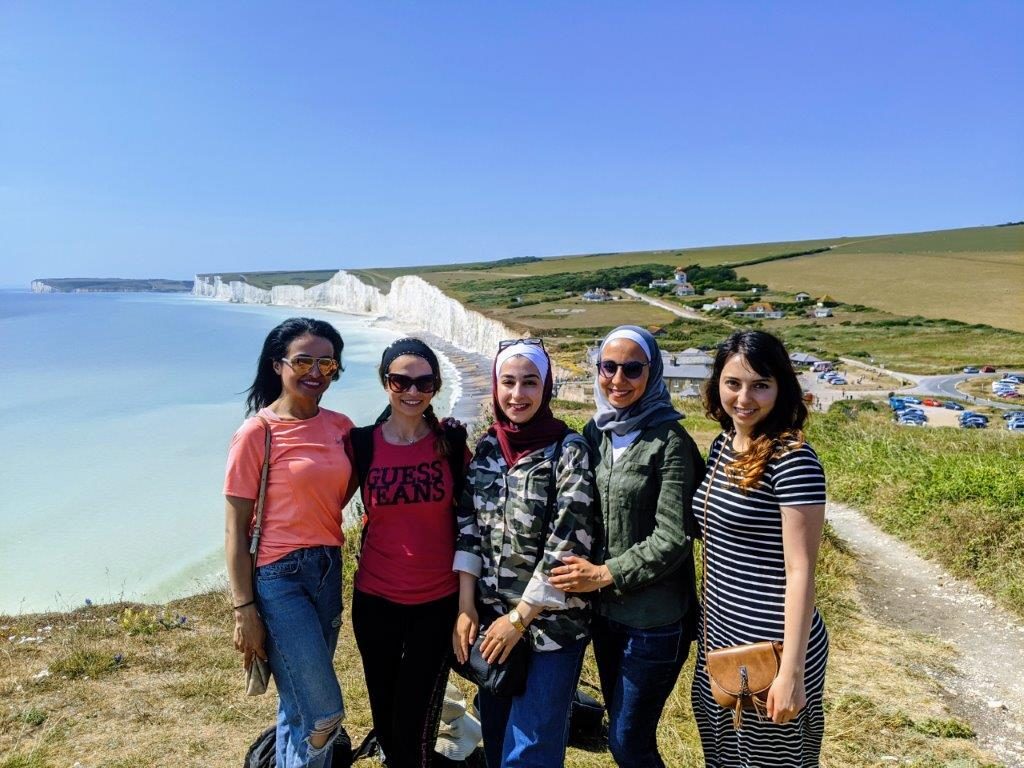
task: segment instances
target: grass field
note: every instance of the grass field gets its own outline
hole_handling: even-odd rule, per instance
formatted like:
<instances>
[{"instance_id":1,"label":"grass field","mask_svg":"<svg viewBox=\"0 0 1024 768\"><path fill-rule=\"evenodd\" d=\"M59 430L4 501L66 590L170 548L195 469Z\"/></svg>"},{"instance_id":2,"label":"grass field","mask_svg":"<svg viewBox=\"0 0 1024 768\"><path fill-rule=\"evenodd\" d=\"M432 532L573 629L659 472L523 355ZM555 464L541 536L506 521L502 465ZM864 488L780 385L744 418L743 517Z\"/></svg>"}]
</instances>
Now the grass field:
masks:
<instances>
[{"instance_id":1,"label":"grass field","mask_svg":"<svg viewBox=\"0 0 1024 768\"><path fill-rule=\"evenodd\" d=\"M827 415L814 418L808 436L826 467L831 498L852 503L884 529L912 543L920 552L937 559L956 576L968 578L1019 616L1024 617L1024 471L1024 439L1001 428L1000 422L985 430L918 430L901 428L891 422L888 406L854 401L835 404Z\"/></svg>"},{"instance_id":2,"label":"grass field","mask_svg":"<svg viewBox=\"0 0 1024 768\"><path fill-rule=\"evenodd\" d=\"M225 594L214 592L161 606L96 606L60 614L0 618L0 768L66 768L77 762L90 768L180 767L235 768L254 737L274 719L275 696L248 698L242 695L239 656L230 648L231 614ZM817 570L818 604L831 632L831 648L826 690L826 736L821 764L827 768L865 768L891 763L922 768L987 768L994 765L972 742L968 725L951 717L934 674L952 662L950 651L939 643L878 624L861 613L856 583L864 577L851 554L827 528ZM659 742L668 766L695 768L703 764L689 702L693 663L692 652L659 725ZM360 661L348 621L344 622L336 666L346 699L346 728L357 743L371 726ZM570 749L565 764L570 768L613 768L614 761L601 743ZM688 401L684 423L702 447L709 443L718 427L701 416L699 405ZM589 417L589 406L556 403L557 412L578 427ZM844 422L844 416L813 434L818 449ZM589 654L581 681L586 688L599 680ZM353 546L359 535L348 536L346 584L352 583ZM877 432L877 424L853 424L857 428ZM827 458L831 483L838 471Z\"/></svg>"},{"instance_id":3,"label":"grass field","mask_svg":"<svg viewBox=\"0 0 1024 768\"><path fill-rule=\"evenodd\" d=\"M806 291L814 295L827 293L844 302L868 305L897 314L952 319L1024 332L1024 226L958 230L874 238L842 245L826 253L766 263L738 269L738 273L752 281L766 283L773 288L792 292Z\"/></svg>"}]
</instances>

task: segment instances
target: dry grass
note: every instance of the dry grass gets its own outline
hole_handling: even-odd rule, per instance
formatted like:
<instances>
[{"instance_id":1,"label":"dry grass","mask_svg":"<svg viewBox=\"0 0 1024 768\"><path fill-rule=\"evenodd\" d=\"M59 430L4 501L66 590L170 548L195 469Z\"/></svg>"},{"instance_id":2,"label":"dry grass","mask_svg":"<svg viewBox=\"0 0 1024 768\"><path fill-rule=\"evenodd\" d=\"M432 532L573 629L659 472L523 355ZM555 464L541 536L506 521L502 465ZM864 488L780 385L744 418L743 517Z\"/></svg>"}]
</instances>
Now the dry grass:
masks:
<instances>
[{"instance_id":1,"label":"dry grass","mask_svg":"<svg viewBox=\"0 0 1024 768\"><path fill-rule=\"evenodd\" d=\"M143 765L234 768L257 733L274 719L275 696L243 697L238 657L230 647L230 614L223 594L212 593L172 603L167 609L189 616L185 629L162 629L149 636L128 636L117 620L125 605L100 606L67 613L2 619L6 639L0 647L0 756L0 768L64 768L78 761L84 768L125 768ZM987 764L970 740L921 733L950 718L930 672L951 660L945 647L869 621L857 610L856 564L831 536L824 547L819 572L821 606L834 638L826 692L827 732L822 765L845 768L877 765L884 754L904 764L978 766ZM703 765L688 697L693 662L689 659L659 726L659 741L669 764L683 768ZM346 698L347 728L356 740L371 728L359 659L348 622L335 660ZM100 677L52 675L35 681L37 673L80 649L103 659L124 658ZM614 767L610 754L597 745L589 750L570 748L566 763L571 768ZM584 685L597 683L596 670L589 653L583 676ZM21 636L44 637L40 643L17 643Z\"/></svg>"},{"instance_id":2,"label":"dry grass","mask_svg":"<svg viewBox=\"0 0 1024 768\"><path fill-rule=\"evenodd\" d=\"M875 307L898 314L953 319L972 324L978 323L1024 332L1024 314L1019 311L1024 292L1024 227L999 230L1017 236L1020 245L1017 251L988 250L989 246L979 241L977 251L953 250L902 251L898 238L888 240L894 250L869 250L852 246L837 248L830 252L741 268L738 273L754 282L766 283L774 289L794 292L803 290L815 295L827 293L840 301Z\"/></svg>"},{"instance_id":3,"label":"dry grass","mask_svg":"<svg viewBox=\"0 0 1024 768\"><path fill-rule=\"evenodd\" d=\"M252 739L274 719L275 695L252 698L242 696L239 658L230 645L231 618L226 596L215 591L151 610L170 619L148 633L130 635L121 621L126 605L88 607L69 613L0 618L0 768L67 768L77 762L84 768L160 767L235 768ZM822 764L831 768L867 768L888 761L922 768L953 765L969 768L991 765L969 739L950 737L965 725L951 720L932 673L952 660L948 648L870 620L860 611L857 583L862 578L850 553L828 532L818 567L819 604L833 637L826 691L826 738ZM703 764L688 699L693 660L689 659L659 726L659 741L669 766L695 768ZM351 626L345 621L335 664L345 692L348 730L356 741L372 726ZM565 764L571 768L613 767L614 762L602 747L570 750ZM688 401L685 425L702 447L717 433L717 426L703 418L696 403ZM598 682L592 658L588 657L583 676L584 684ZM571 411L574 423L590 415L585 407Z\"/></svg>"}]
</instances>

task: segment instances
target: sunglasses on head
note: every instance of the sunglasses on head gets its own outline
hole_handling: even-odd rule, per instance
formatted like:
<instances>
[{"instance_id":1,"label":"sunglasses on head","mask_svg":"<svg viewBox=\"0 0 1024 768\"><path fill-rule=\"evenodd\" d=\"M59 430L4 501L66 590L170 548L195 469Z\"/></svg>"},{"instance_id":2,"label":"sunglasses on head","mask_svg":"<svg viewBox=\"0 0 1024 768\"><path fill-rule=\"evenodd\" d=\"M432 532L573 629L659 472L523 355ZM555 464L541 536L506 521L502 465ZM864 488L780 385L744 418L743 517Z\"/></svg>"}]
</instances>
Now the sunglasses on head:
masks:
<instances>
[{"instance_id":1,"label":"sunglasses on head","mask_svg":"<svg viewBox=\"0 0 1024 768\"><path fill-rule=\"evenodd\" d=\"M388 386L390 390L396 393L400 393L408 391L414 385L419 393L428 394L435 392L439 383L433 374L416 377L411 377L406 375L394 373L386 373L385 378Z\"/></svg>"},{"instance_id":2,"label":"sunglasses on head","mask_svg":"<svg viewBox=\"0 0 1024 768\"><path fill-rule=\"evenodd\" d=\"M612 378L616 375L617 371L621 368L626 378L631 379L639 379L643 374L644 367L651 365L647 362L631 361L624 363L619 363L609 360L600 360L597 365L598 371L601 376L608 378Z\"/></svg>"},{"instance_id":3,"label":"sunglasses on head","mask_svg":"<svg viewBox=\"0 0 1024 768\"><path fill-rule=\"evenodd\" d=\"M509 347L519 344L531 346L538 346L542 349L544 349L544 344L542 339L538 338L521 338L519 339L512 339L499 341L498 350L499 352L504 350Z\"/></svg>"},{"instance_id":4,"label":"sunglasses on head","mask_svg":"<svg viewBox=\"0 0 1024 768\"><path fill-rule=\"evenodd\" d=\"M281 358L281 362L288 364L299 377L311 371L315 364L323 377L332 377L340 368L339 363L332 357L321 357L317 358L307 355L295 355L290 358Z\"/></svg>"}]
</instances>

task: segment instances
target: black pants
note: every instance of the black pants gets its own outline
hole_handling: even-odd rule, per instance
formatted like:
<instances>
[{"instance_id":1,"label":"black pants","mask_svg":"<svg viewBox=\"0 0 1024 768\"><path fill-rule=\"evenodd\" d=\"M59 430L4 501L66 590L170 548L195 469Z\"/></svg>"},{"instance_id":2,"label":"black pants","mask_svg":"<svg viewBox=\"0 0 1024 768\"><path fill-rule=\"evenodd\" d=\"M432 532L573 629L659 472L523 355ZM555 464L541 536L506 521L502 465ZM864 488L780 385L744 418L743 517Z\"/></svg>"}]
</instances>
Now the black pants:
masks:
<instances>
[{"instance_id":1,"label":"black pants","mask_svg":"<svg viewBox=\"0 0 1024 768\"><path fill-rule=\"evenodd\" d=\"M452 657L452 634L458 606L458 593L428 603L413 605L403 605L355 590L352 609L352 625L362 660L375 733L386 758L388 768L427 768L432 764L441 707Z\"/></svg>"}]
</instances>

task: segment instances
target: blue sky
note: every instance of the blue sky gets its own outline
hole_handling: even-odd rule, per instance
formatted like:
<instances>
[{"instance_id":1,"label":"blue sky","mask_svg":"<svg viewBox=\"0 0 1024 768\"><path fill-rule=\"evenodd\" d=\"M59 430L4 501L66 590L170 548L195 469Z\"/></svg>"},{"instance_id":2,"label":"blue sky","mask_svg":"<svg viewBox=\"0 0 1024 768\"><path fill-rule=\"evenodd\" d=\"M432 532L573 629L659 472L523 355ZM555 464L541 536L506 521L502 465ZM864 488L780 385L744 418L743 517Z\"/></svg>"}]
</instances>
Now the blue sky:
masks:
<instances>
[{"instance_id":1,"label":"blue sky","mask_svg":"<svg viewBox=\"0 0 1024 768\"><path fill-rule=\"evenodd\" d=\"M35 276L191 277L195 272L426 264L520 256L721 244L959 227L1024 219L1024 4L1019 2L825 3L538 2L500 3L16 2L0 2L0 285L24 285Z\"/></svg>"}]
</instances>

